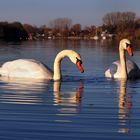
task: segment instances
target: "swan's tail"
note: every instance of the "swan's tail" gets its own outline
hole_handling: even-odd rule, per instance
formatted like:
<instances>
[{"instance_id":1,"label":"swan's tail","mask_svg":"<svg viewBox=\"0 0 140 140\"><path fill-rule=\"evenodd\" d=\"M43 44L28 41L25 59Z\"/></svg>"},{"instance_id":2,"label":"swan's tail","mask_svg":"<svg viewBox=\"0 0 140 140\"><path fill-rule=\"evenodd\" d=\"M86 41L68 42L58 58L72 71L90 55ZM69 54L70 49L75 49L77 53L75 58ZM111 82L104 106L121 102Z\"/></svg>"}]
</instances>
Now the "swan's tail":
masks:
<instances>
[{"instance_id":1,"label":"swan's tail","mask_svg":"<svg viewBox=\"0 0 140 140\"><path fill-rule=\"evenodd\" d=\"M7 74L6 70L4 70L1 66L0 69L0 76L6 76Z\"/></svg>"},{"instance_id":2,"label":"swan's tail","mask_svg":"<svg viewBox=\"0 0 140 140\"><path fill-rule=\"evenodd\" d=\"M2 68L0 68L0 76L2 76Z\"/></svg>"}]
</instances>

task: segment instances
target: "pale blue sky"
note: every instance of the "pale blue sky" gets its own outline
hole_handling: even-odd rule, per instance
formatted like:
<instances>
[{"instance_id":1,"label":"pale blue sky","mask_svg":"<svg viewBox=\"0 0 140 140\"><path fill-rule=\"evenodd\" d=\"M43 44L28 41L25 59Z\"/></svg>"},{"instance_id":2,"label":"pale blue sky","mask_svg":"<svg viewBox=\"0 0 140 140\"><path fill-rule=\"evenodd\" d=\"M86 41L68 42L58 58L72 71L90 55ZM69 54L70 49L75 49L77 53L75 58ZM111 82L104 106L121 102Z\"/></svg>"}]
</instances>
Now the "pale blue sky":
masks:
<instances>
[{"instance_id":1,"label":"pale blue sky","mask_svg":"<svg viewBox=\"0 0 140 140\"><path fill-rule=\"evenodd\" d=\"M48 25L50 21L55 19L58 18L66 17L72 19L73 24L79 23L84 26L97 25L101 25L102 23L102 18L105 14L110 12L127 11L135 12L138 18L139 16L140 18L140 0L0 0L0 21L10 21L8 22L18 21L22 23L28 23L34 25L40 26L46 24Z\"/></svg>"}]
</instances>

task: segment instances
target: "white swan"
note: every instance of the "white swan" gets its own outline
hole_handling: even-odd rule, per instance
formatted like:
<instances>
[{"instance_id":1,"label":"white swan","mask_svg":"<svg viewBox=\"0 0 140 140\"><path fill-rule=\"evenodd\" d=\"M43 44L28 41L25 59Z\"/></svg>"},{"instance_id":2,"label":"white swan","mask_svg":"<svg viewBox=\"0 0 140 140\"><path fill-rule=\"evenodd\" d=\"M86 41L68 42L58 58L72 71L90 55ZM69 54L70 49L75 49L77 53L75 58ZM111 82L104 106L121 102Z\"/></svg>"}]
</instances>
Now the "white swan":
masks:
<instances>
[{"instance_id":1,"label":"white swan","mask_svg":"<svg viewBox=\"0 0 140 140\"><path fill-rule=\"evenodd\" d=\"M49 68L40 62L33 59L19 59L11 61L4 63L0 69L0 75L3 76L7 77L22 78L28 78L43 79L47 79L60 80L61 78L61 67L60 69L61 61L62 59L67 56L74 64L76 64L80 71L80 72L84 72L84 70L82 66L82 63L80 55L75 52L76 51L70 50L64 50L60 52L59 52L56 57L54 63L54 75L53 73Z\"/></svg>"},{"instance_id":2,"label":"white swan","mask_svg":"<svg viewBox=\"0 0 140 140\"><path fill-rule=\"evenodd\" d=\"M127 39L123 39L120 41L119 48L120 61L116 61L112 63L112 64L109 68L109 69L105 71L105 76L109 78L122 78L126 79L131 78L133 79L140 78L140 70L136 64L136 63L130 60L126 60L125 53L126 50L130 56L133 56L133 53L130 41Z\"/></svg>"}]
</instances>

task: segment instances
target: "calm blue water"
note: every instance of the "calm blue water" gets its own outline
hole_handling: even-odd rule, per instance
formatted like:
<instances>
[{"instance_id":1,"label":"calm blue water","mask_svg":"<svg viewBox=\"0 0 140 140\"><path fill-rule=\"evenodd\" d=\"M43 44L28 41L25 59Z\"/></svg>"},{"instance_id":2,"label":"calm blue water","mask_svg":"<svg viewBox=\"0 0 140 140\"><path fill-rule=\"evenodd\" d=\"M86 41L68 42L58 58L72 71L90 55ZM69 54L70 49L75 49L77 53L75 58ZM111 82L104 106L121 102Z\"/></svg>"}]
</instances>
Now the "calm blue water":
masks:
<instances>
[{"instance_id":1,"label":"calm blue water","mask_svg":"<svg viewBox=\"0 0 140 140\"><path fill-rule=\"evenodd\" d=\"M20 58L33 58L41 61L53 69L53 63L55 56L60 50L67 49L72 49L81 54L85 70L84 74L79 73L74 65L67 59L63 60L62 65L62 70L63 78L61 82L45 81L39 81L20 79L12 79L0 78L0 140L54 140L58 139L63 140L134 140L140 140L140 80L128 81L122 81L112 80L104 78L104 72L113 61L119 58L118 53L117 46L109 42L79 41L68 41L64 42L60 41L51 41L38 42L7 43L0 42L0 64L1 64L9 60ZM140 66L140 50L135 47L133 60Z\"/></svg>"}]
</instances>

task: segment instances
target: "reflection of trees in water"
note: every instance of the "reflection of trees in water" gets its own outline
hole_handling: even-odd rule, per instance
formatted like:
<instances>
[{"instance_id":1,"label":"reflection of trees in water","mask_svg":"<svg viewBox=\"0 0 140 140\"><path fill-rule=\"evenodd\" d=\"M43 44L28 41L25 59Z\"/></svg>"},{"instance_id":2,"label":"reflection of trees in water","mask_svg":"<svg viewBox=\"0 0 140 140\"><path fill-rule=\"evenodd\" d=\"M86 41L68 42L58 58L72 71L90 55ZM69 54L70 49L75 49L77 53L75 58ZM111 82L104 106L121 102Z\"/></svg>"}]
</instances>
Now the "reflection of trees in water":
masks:
<instances>
[{"instance_id":1,"label":"reflection of trees in water","mask_svg":"<svg viewBox=\"0 0 140 140\"><path fill-rule=\"evenodd\" d=\"M119 114L119 123L120 127L118 131L120 133L129 133L130 129L128 125L129 125L130 121L130 112L132 105L131 97L127 92L127 87L126 89L127 81L125 80L120 80L119 82L120 86L118 98L119 100L118 99Z\"/></svg>"}]
</instances>

